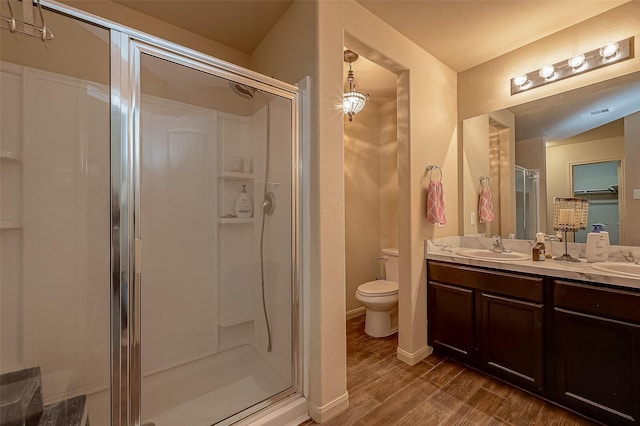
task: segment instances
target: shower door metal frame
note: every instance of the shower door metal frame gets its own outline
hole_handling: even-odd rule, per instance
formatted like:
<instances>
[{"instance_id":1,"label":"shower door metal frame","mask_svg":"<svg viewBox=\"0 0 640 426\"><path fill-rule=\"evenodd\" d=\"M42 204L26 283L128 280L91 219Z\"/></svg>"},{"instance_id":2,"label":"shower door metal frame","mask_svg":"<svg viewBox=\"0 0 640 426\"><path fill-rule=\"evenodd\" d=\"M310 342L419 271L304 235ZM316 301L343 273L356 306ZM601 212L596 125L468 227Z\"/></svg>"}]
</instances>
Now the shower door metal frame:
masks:
<instances>
[{"instance_id":1,"label":"shower door metal frame","mask_svg":"<svg viewBox=\"0 0 640 426\"><path fill-rule=\"evenodd\" d=\"M292 309L291 328L292 350L291 359L292 387L272 397L265 402L249 407L249 412L256 412L301 390L299 366L300 342L300 320L299 287L301 282L300 270L298 266L300 245L299 241L298 174L298 88L279 82L277 86L238 73L243 69L232 70L225 67L223 62L194 52L184 52L184 48L178 49L156 41L142 40L130 37L128 45L126 60L121 63L121 75L130 75L127 123L129 141L128 150L132 163L130 167L132 183L129 187L132 196L127 203L132 215L129 246L131 263L129 271L132 284L130 288L130 303L129 362L130 424L138 425L141 420L141 362L140 358L141 286L141 252L143 244L140 227L141 220L140 197L140 156L141 148L140 125L140 67L141 55L146 54L218 77L248 85L291 101L291 154L292 160L290 173L292 184L291 193L292 199L291 222L291 257ZM219 424L231 424L245 417L246 410L223 421Z\"/></svg>"},{"instance_id":2,"label":"shower door metal frame","mask_svg":"<svg viewBox=\"0 0 640 426\"><path fill-rule=\"evenodd\" d=\"M300 93L296 87L261 74L74 8L53 0L41 0L43 7L110 30L110 96L111 192L110 197L111 219L110 277L111 301L111 426L137 426L141 425L140 398L141 379L140 372L140 291L142 242L140 238L140 186L139 89L140 55L145 53L216 76L239 82L291 100L291 197L291 243L292 322L291 326L292 352L291 357L292 387L274 396L268 401L254 407L256 411L303 391L302 358L302 272L301 255L302 251L301 194L303 176L300 146ZM243 416L230 417L231 421L239 421Z\"/></svg>"}]
</instances>

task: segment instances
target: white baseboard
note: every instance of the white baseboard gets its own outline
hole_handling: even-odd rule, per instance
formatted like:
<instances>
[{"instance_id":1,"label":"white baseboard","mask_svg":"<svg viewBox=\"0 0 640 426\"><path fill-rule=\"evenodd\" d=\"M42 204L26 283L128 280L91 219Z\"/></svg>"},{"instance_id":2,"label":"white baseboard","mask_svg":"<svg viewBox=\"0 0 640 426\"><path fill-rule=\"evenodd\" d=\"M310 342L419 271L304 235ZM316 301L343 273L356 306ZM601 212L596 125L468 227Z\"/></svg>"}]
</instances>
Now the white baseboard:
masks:
<instances>
[{"instance_id":1,"label":"white baseboard","mask_svg":"<svg viewBox=\"0 0 640 426\"><path fill-rule=\"evenodd\" d=\"M397 358L402 361L412 366L416 364L428 356L433 352L433 348L429 346L425 346L419 350L414 353L410 353L401 349L400 347L397 347Z\"/></svg>"},{"instance_id":2,"label":"white baseboard","mask_svg":"<svg viewBox=\"0 0 640 426\"><path fill-rule=\"evenodd\" d=\"M366 314L366 308L363 306L350 310L346 312L346 319L349 320Z\"/></svg>"},{"instance_id":3,"label":"white baseboard","mask_svg":"<svg viewBox=\"0 0 640 426\"><path fill-rule=\"evenodd\" d=\"M309 402L309 416L317 423L323 423L338 415L347 409L349 405L349 400L348 391L343 395L320 407L315 406L312 402Z\"/></svg>"}]
</instances>

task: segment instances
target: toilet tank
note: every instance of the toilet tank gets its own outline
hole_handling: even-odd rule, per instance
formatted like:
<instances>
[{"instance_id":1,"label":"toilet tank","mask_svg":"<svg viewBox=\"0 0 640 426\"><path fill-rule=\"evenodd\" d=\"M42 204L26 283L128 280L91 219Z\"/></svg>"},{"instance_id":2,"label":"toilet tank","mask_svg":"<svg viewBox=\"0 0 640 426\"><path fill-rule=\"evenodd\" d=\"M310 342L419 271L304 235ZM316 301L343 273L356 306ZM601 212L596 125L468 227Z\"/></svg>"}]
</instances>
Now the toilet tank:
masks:
<instances>
[{"instance_id":1,"label":"toilet tank","mask_svg":"<svg viewBox=\"0 0 640 426\"><path fill-rule=\"evenodd\" d=\"M395 282L399 282L399 250L396 248L385 248L381 250L385 259L385 279L389 281Z\"/></svg>"}]
</instances>

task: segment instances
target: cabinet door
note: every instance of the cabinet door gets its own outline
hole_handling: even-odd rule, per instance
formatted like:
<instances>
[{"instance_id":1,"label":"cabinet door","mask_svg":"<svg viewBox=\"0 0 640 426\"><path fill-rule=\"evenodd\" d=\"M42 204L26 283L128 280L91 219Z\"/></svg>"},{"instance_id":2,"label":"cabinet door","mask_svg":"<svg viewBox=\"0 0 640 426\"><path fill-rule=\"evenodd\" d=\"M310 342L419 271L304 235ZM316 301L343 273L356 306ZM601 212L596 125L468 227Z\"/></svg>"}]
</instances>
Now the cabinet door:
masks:
<instances>
[{"instance_id":1,"label":"cabinet door","mask_svg":"<svg viewBox=\"0 0 640 426\"><path fill-rule=\"evenodd\" d=\"M624 322L571 311L555 307L555 321L557 337L557 374L558 398L568 406L592 416L608 424L637 424L640 420L640 326Z\"/></svg>"},{"instance_id":2,"label":"cabinet door","mask_svg":"<svg viewBox=\"0 0 640 426\"><path fill-rule=\"evenodd\" d=\"M481 339L479 343L481 361L483 366L497 376L516 384L530 389L541 390L543 386L544 363L543 326L543 305L507 298L481 292L479 302L480 306L479 327Z\"/></svg>"},{"instance_id":3,"label":"cabinet door","mask_svg":"<svg viewBox=\"0 0 640 426\"><path fill-rule=\"evenodd\" d=\"M463 361L467 362L473 357L474 349L473 293L474 291L460 287L447 285L429 281L428 290L428 328L429 344L445 354Z\"/></svg>"}]
</instances>

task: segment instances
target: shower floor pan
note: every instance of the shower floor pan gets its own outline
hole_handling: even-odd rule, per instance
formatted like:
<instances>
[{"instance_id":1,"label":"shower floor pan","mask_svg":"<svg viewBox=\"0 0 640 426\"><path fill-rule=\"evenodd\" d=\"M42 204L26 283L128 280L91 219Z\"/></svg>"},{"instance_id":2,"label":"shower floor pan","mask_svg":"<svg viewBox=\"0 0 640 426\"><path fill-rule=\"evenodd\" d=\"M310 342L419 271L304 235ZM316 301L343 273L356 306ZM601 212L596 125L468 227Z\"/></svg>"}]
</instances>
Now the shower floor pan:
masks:
<instances>
[{"instance_id":1,"label":"shower floor pan","mask_svg":"<svg viewBox=\"0 0 640 426\"><path fill-rule=\"evenodd\" d=\"M142 423L151 423L157 426L209 426L214 422L218 422L287 389L290 385L253 347L246 345L232 349L143 378ZM92 426L109 426L109 397L108 390L88 396L89 417Z\"/></svg>"}]
</instances>

